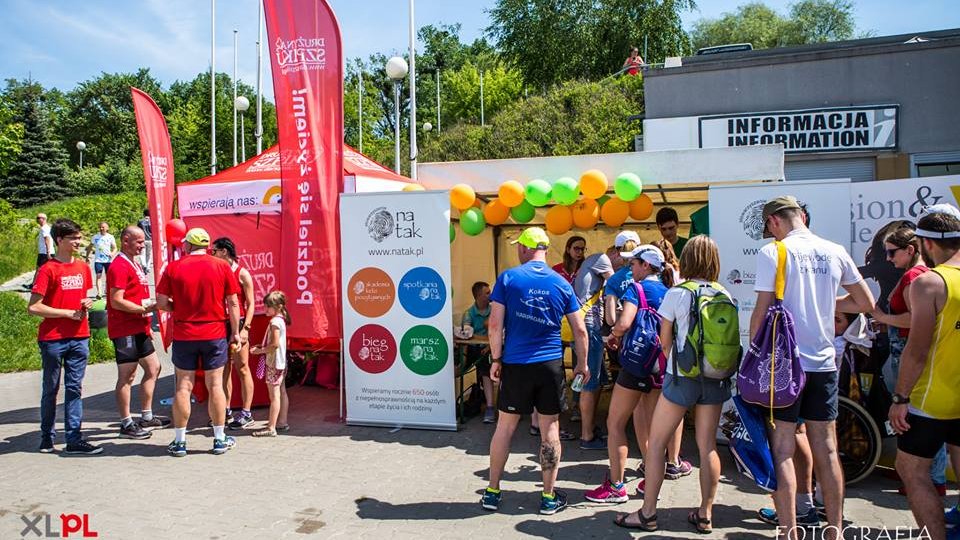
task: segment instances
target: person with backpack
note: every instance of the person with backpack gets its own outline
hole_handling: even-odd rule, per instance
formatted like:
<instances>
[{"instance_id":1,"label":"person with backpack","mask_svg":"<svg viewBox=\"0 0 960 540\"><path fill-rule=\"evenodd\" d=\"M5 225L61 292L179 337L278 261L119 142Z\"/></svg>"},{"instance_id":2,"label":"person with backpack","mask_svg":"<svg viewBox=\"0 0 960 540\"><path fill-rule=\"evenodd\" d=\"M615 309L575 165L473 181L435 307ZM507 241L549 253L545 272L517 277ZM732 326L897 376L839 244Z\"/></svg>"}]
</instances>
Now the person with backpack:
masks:
<instances>
[{"instance_id":1,"label":"person with backpack","mask_svg":"<svg viewBox=\"0 0 960 540\"><path fill-rule=\"evenodd\" d=\"M796 424L801 417L806 425L814 459L815 475L824 495L825 510L831 533L842 527L843 480L837 445L836 422L838 411L838 374L833 343L835 311L863 313L873 310L874 298L846 250L839 245L816 236L806 226L804 213L795 197L781 196L767 201L762 210L764 237L778 240L762 247L758 252L755 289L757 297L750 324L751 348L764 327L768 309L781 309L789 314L796 343L790 348L797 353L798 369L778 371L773 381L767 380L768 392L778 405L767 409L775 425L770 436L778 487L774 494L774 504L780 525L790 538L797 534L796 497L797 485L793 459L796 443ZM748 402L747 395L762 393L746 383L754 381L761 385L763 378L750 379L752 371L763 366L748 365L752 355L748 355L738 377L738 391ZM837 290L842 286L849 295L837 299ZM778 288L778 269L781 265L784 280Z\"/></svg>"},{"instance_id":2,"label":"person with backpack","mask_svg":"<svg viewBox=\"0 0 960 540\"><path fill-rule=\"evenodd\" d=\"M646 491L642 508L637 512L619 515L614 522L622 527L653 531L658 529L656 509L665 469L664 455L668 443L687 410L695 405L696 440L700 455L701 505L688 515L688 521L700 534L712 532L712 508L719 482L720 462L716 447L716 435L723 403L731 397L731 377L736 371L741 353L737 307L726 290L716 282L720 270L719 252L715 242L705 235L690 238L681 253L680 262L686 281L670 289L666 294L658 310L663 322L660 332L660 341L663 349L670 352L661 393L654 414L657 421L652 424L645 470Z\"/></svg>"},{"instance_id":3,"label":"person with backpack","mask_svg":"<svg viewBox=\"0 0 960 540\"><path fill-rule=\"evenodd\" d=\"M622 503L628 500L625 484L625 466L628 454L626 426L640 400L655 400L659 396L665 360L659 344L660 320L656 311L668 289L666 284L671 284L673 268L665 264L663 254L653 245L642 245L632 250L620 254L629 264L632 279L624 280L625 288L621 298L623 307L606 345L620 352L621 369L614 386L607 418L609 473L601 486L584 494L588 501L603 503ZM645 440L638 440L642 455L646 454ZM649 428L650 417L642 419Z\"/></svg>"}]
</instances>

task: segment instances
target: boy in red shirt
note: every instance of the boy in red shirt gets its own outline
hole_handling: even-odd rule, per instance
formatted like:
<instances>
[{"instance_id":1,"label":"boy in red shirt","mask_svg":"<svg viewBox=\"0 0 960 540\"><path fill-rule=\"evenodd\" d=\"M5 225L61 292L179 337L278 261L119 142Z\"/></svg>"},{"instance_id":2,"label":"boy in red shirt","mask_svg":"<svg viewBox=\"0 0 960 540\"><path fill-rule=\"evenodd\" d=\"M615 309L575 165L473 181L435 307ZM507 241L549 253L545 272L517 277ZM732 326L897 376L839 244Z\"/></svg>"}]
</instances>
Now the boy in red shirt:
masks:
<instances>
[{"instance_id":1,"label":"boy in red shirt","mask_svg":"<svg viewBox=\"0 0 960 540\"><path fill-rule=\"evenodd\" d=\"M172 312L172 350L171 359L176 369L176 390L173 409L175 440L168 445L168 453L179 458L186 455L185 433L191 410L190 400L199 358L209 395L208 408L214 431L213 454L223 454L236 445L235 439L224 434L226 402L222 382L222 371L228 359L227 351L228 341L239 346L241 342L238 297L240 287L229 264L206 253L210 242L208 233L204 229L195 228L188 231L184 239L185 256L169 264L157 286L157 302L159 309ZM229 313L229 335L227 327Z\"/></svg>"},{"instance_id":2,"label":"boy in red shirt","mask_svg":"<svg viewBox=\"0 0 960 540\"><path fill-rule=\"evenodd\" d=\"M81 439L82 411L81 389L89 354L89 328L87 312L92 303L86 294L93 284L90 268L82 261L74 258L73 254L78 251L83 237L80 227L70 219L58 219L50 231L56 248L55 256L38 269L28 305L28 313L43 318L38 330L38 340L43 366L41 408L41 438L40 453L54 452L56 404L62 370L65 389L64 424L66 443L65 453L90 455L102 453L102 448Z\"/></svg>"},{"instance_id":3,"label":"boy in red shirt","mask_svg":"<svg viewBox=\"0 0 960 540\"><path fill-rule=\"evenodd\" d=\"M156 305L150 298L146 273L139 261L145 246L145 233L138 226L129 225L120 234L120 252L108 269L106 279L108 322L108 334L115 348L118 371L118 379L115 391L118 409L121 419L120 437L134 439L145 439L151 437L151 429L165 427L171 423L169 419L153 415L152 404L154 389L160 373L160 364L154 349L150 325L152 313L156 311ZM140 386L141 418L135 423L130 411L131 388L135 380L138 365L145 371Z\"/></svg>"}]
</instances>

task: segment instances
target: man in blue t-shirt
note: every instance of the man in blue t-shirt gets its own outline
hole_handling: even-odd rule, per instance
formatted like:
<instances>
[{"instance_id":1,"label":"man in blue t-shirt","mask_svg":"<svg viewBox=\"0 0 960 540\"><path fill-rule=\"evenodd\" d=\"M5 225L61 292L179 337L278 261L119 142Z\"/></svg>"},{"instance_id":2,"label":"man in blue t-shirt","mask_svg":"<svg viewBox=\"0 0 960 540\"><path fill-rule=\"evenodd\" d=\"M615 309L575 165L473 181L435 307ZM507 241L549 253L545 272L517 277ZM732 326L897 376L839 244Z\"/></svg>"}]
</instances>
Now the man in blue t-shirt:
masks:
<instances>
[{"instance_id":1,"label":"man in blue t-shirt","mask_svg":"<svg viewBox=\"0 0 960 540\"><path fill-rule=\"evenodd\" d=\"M567 317L573 331L578 361L574 371L586 383L591 375L586 363L587 333L578 301L571 286L546 264L546 252L551 240L540 227L526 228L515 242L521 265L503 272L498 278L491 295L491 313L488 321L489 337L492 360L491 379L501 384L498 402L499 417L490 447L490 482L481 500L482 507L487 510L497 510L501 499L500 482L509 453L511 439L522 415L538 411L541 438L540 459L543 481L540 514L552 515L566 506L566 495L554 489L561 452L559 421L564 379L560 328L563 317Z\"/></svg>"}]
</instances>

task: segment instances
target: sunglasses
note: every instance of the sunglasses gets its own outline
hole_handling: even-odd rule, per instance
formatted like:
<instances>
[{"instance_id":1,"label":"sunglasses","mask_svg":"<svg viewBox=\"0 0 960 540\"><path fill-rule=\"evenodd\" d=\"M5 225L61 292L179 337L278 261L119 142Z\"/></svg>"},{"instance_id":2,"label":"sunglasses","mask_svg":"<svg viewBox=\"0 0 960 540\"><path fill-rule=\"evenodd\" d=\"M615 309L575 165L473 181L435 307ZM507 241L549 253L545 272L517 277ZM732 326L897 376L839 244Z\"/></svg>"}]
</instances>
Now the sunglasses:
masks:
<instances>
[{"instance_id":1,"label":"sunglasses","mask_svg":"<svg viewBox=\"0 0 960 540\"><path fill-rule=\"evenodd\" d=\"M899 247L898 248L890 249L885 249L886 257L890 258L894 257L898 250L899 251L904 249L906 248Z\"/></svg>"}]
</instances>

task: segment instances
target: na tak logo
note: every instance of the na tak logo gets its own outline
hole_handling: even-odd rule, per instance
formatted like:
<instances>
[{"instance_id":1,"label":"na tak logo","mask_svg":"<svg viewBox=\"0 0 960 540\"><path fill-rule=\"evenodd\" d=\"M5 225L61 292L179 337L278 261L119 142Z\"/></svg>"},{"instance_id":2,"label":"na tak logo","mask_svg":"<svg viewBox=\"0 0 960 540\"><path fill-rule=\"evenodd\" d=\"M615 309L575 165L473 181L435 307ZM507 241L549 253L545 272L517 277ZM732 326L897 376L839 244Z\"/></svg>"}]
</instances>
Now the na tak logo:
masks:
<instances>
[{"instance_id":1,"label":"na tak logo","mask_svg":"<svg viewBox=\"0 0 960 540\"><path fill-rule=\"evenodd\" d=\"M378 243L392 235L399 239L422 238L421 229L416 223L415 211L401 211L391 212L385 207L378 207L369 213L365 223L369 236Z\"/></svg>"}]
</instances>

